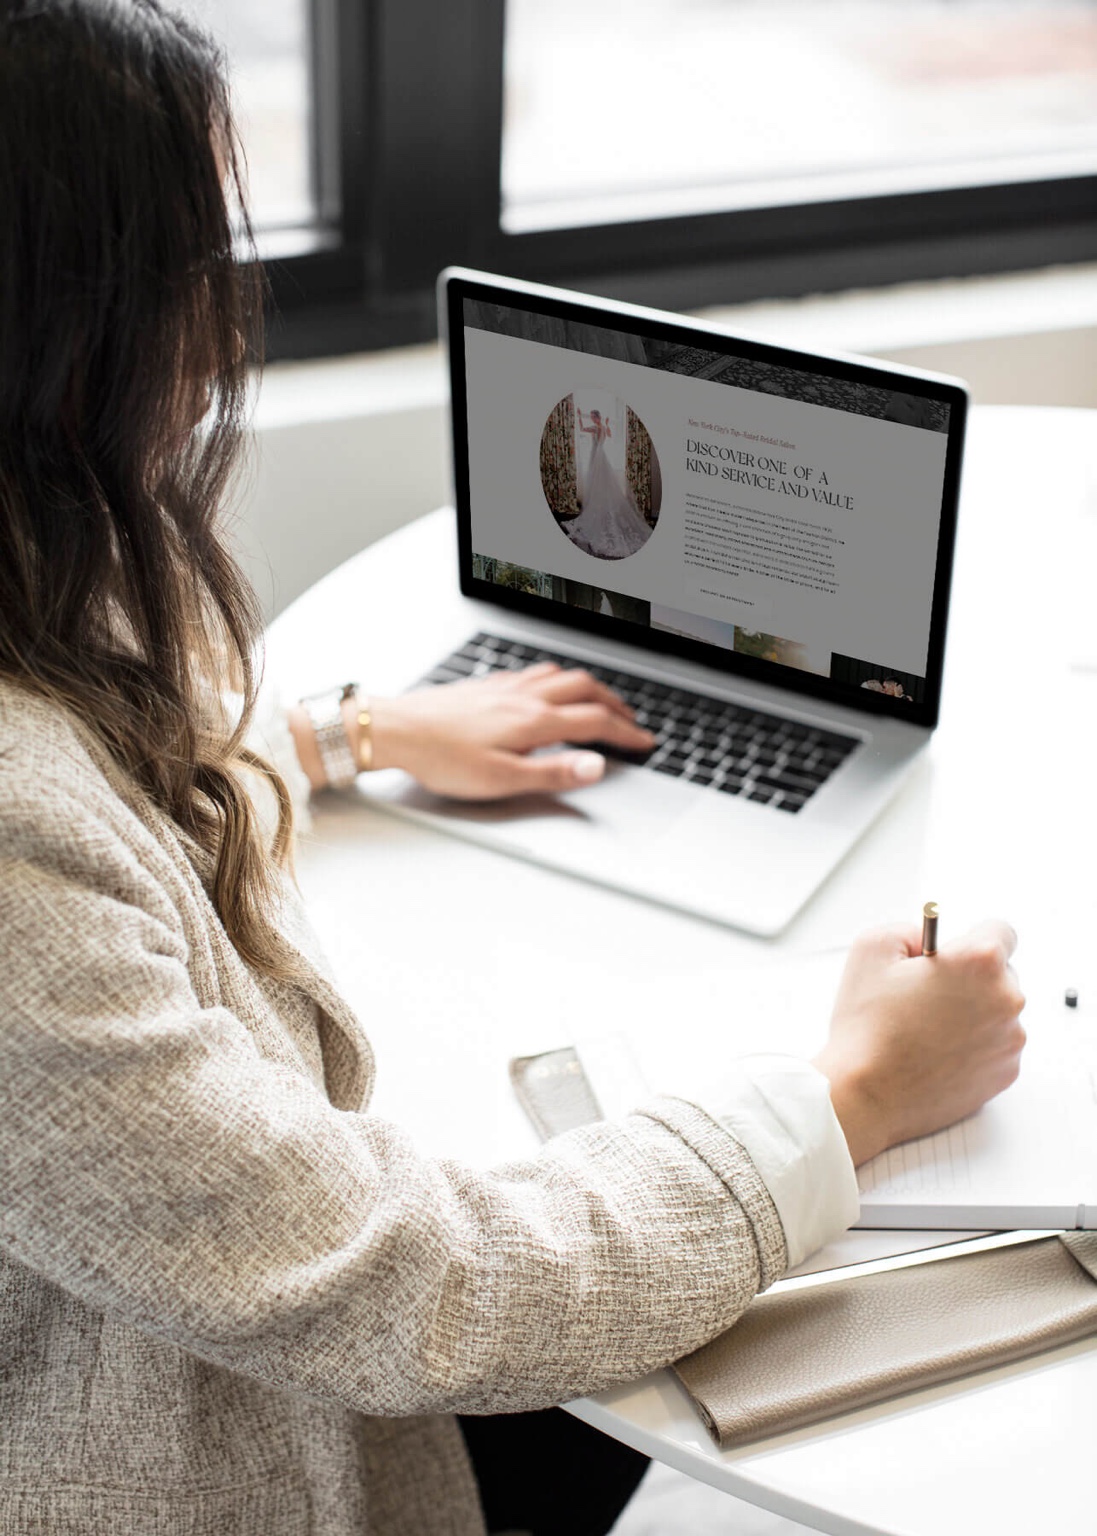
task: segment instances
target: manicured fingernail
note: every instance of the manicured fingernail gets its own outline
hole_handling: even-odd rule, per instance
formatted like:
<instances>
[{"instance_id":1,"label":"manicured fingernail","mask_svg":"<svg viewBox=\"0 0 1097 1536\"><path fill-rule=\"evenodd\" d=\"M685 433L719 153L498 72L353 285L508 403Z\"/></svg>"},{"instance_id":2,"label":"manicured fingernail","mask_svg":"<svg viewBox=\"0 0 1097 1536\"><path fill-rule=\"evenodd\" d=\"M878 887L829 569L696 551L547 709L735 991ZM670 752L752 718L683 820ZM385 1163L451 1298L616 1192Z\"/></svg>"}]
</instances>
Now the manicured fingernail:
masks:
<instances>
[{"instance_id":1,"label":"manicured fingernail","mask_svg":"<svg viewBox=\"0 0 1097 1536\"><path fill-rule=\"evenodd\" d=\"M592 783L602 778L605 770L605 759L597 753L589 752L584 752L575 755L572 761L573 774L576 780L582 783Z\"/></svg>"}]
</instances>

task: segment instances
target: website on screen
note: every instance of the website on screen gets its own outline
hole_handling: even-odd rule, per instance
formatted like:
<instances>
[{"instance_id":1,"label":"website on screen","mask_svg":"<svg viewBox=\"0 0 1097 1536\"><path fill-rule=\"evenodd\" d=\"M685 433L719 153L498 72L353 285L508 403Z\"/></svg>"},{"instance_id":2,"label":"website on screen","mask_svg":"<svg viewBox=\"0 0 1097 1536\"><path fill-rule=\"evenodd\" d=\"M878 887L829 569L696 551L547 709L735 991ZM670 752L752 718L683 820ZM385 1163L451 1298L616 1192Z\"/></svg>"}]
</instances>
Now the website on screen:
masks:
<instances>
[{"instance_id":1,"label":"website on screen","mask_svg":"<svg viewBox=\"0 0 1097 1536\"><path fill-rule=\"evenodd\" d=\"M473 576L774 664L918 703L923 701L947 448L948 406L936 400L498 305L464 300Z\"/></svg>"}]
</instances>

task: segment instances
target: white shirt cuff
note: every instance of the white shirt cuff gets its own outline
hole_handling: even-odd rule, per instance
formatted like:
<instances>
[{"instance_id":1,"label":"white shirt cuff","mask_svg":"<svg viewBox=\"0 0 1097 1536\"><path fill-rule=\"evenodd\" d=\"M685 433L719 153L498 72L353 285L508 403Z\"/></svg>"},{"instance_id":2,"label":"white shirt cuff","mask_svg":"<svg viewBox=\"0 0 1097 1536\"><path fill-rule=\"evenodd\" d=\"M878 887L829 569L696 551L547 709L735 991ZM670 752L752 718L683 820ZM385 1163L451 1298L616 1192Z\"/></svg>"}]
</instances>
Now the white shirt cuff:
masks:
<instances>
[{"instance_id":1,"label":"white shirt cuff","mask_svg":"<svg viewBox=\"0 0 1097 1536\"><path fill-rule=\"evenodd\" d=\"M772 1054L740 1057L719 1098L706 1095L705 1106L748 1152L772 1197L784 1229L790 1269L849 1227L859 1216L858 1183L845 1139L831 1103L827 1078L805 1060Z\"/></svg>"},{"instance_id":2,"label":"white shirt cuff","mask_svg":"<svg viewBox=\"0 0 1097 1536\"><path fill-rule=\"evenodd\" d=\"M259 692L247 744L275 767L285 781L294 809L294 824L297 835L307 834L311 827L309 800L311 792L309 781L299 762L288 719L288 707L273 684L265 679ZM266 834L271 837L277 824L277 804L268 783L256 775L252 798Z\"/></svg>"}]
</instances>

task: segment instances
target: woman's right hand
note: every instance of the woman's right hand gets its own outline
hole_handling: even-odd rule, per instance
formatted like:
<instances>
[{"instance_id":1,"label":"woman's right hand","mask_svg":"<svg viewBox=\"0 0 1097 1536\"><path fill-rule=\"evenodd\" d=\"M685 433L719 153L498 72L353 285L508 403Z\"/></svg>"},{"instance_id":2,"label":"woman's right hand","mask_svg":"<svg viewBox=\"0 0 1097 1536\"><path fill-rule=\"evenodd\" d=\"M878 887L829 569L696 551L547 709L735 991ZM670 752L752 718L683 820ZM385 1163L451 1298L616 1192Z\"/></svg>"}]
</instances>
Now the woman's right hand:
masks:
<instances>
[{"instance_id":1,"label":"woman's right hand","mask_svg":"<svg viewBox=\"0 0 1097 1536\"><path fill-rule=\"evenodd\" d=\"M1018 1018L1026 1003L1009 963L1017 936L1003 921L985 923L928 958L921 955L921 931L915 927L889 927L864 935L853 945L837 994L827 1043L814 1063L830 1080L831 1098L856 1166L899 1142L935 1132L969 1115L1016 1080L1025 1034Z\"/></svg>"}]
</instances>

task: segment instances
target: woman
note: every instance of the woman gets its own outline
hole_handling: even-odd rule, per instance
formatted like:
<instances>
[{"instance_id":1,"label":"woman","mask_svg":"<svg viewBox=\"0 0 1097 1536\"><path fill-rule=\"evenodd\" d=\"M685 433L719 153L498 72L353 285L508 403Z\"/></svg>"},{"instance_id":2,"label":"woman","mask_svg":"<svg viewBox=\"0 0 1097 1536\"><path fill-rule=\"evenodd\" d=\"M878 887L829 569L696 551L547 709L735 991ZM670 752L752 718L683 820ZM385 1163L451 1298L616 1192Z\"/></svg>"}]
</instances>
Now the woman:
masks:
<instances>
[{"instance_id":1,"label":"woman","mask_svg":"<svg viewBox=\"0 0 1097 1536\"><path fill-rule=\"evenodd\" d=\"M209 43L153 0L0 0L0 896L0 1529L8 1536L141 1532L279 1536L607 1530L640 1467L584 1438L576 1450L544 1448L555 1417L513 1418L661 1366L729 1325L758 1291L855 1214L853 1162L968 1113L1014 1078L1022 1038L1009 928L995 923L931 961L916 957L918 934L885 930L856 946L818 1062L715 1063L705 1102L653 1101L620 1123L569 1133L536 1158L487 1173L420 1157L405 1135L369 1112L374 1066L366 1034L323 970L285 874L293 828L284 778L246 744L255 706L256 609L221 541L217 516L238 446L246 340L260 312L254 279L234 263L225 187L238 191L225 87ZM403 764L439 789L474 795L580 782L583 753L542 765L525 751L553 737L637 735L622 707L581 675L540 671L392 702L341 700L335 722L298 710L291 722L304 770L320 785L339 752ZM551 1509L566 1466L599 1464L576 1508ZM250 796L258 788L273 800L275 831L266 840Z\"/></svg>"},{"instance_id":2,"label":"woman","mask_svg":"<svg viewBox=\"0 0 1097 1536\"><path fill-rule=\"evenodd\" d=\"M586 552L604 559L621 559L633 554L646 543L651 531L638 510L630 490L621 480L608 456L605 445L612 434L610 426L597 409L590 410L588 421L581 409L576 408L581 432L592 437L590 455L583 480L581 513L566 528L569 537Z\"/></svg>"}]
</instances>

